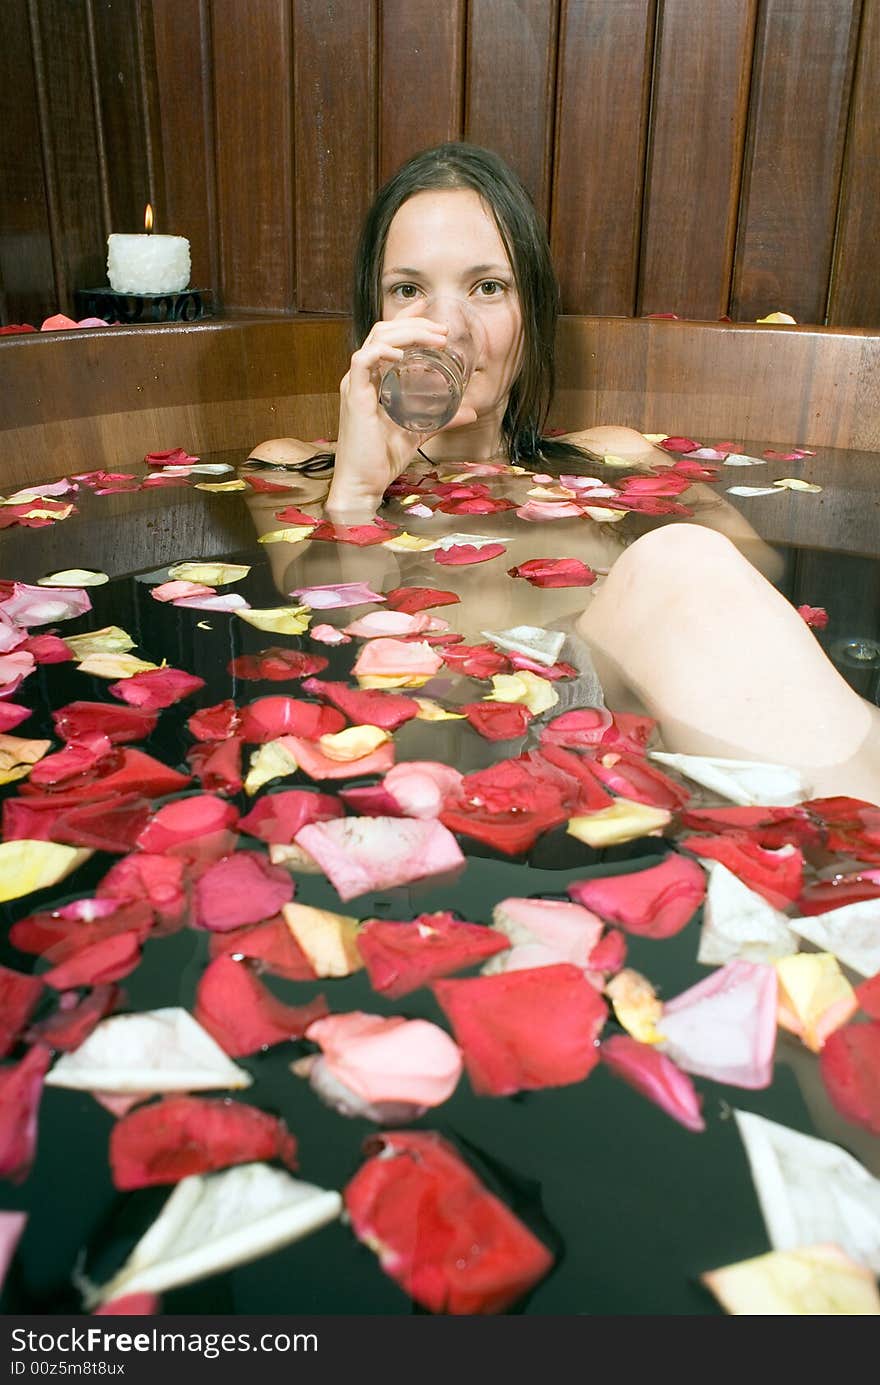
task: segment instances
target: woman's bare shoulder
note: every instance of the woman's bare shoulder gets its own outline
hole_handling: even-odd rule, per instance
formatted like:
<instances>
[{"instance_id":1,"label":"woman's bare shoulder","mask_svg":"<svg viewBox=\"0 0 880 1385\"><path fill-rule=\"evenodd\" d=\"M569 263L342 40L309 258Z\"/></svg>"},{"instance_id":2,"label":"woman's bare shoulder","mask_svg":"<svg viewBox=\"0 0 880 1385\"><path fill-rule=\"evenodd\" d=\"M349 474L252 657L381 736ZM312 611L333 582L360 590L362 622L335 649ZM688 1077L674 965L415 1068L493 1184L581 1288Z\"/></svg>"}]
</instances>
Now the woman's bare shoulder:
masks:
<instances>
[{"instance_id":1,"label":"woman's bare shoulder","mask_svg":"<svg viewBox=\"0 0 880 1385\"><path fill-rule=\"evenodd\" d=\"M308 442L295 438L275 438L261 442L252 449L249 455L249 460L266 462L272 464L296 464L307 460L319 454L334 451L334 445L322 442Z\"/></svg>"},{"instance_id":2,"label":"woman's bare shoulder","mask_svg":"<svg viewBox=\"0 0 880 1385\"><path fill-rule=\"evenodd\" d=\"M608 425L597 425L592 427L566 434L558 440L571 443L599 456L609 454L636 459L648 457L654 463L670 460L662 450L657 448L639 431L628 427Z\"/></svg>"}]
</instances>

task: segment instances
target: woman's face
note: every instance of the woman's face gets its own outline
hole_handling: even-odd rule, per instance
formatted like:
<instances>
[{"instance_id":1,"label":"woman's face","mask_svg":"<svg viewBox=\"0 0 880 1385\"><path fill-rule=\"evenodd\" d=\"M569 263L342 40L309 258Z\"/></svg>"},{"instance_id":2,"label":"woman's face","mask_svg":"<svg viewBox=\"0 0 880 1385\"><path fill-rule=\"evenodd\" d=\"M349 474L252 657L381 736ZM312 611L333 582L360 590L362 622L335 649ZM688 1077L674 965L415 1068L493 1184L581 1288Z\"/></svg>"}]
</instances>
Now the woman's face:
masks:
<instances>
[{"instance_id":1,"label":"woman's face","mask_svg":"<svg viewBox=\"0 0 880 1385\"><path fill-rule=\"evenodd\" d=\"M388 230L381 279L383 320L391 320L405 310L407 316L427 315L419 310L429 296L453 297L467 302L482 326L480 350L464 398L481 420L497 413L499 421L520 368L522 356L522 316L513 271L493 217L475 191L460 189L421 192L411 197L396 213Z\"/></svg>"}]
</instances>

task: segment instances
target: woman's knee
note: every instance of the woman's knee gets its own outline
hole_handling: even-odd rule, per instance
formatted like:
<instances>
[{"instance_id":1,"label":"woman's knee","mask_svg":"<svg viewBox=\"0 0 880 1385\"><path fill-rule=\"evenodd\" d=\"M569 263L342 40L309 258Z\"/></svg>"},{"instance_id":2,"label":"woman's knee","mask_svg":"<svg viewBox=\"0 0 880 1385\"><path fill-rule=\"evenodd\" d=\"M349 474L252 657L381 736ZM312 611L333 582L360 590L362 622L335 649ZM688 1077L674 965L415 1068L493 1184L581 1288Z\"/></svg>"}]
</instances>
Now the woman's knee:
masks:
<instances>
[{"instance_id":1,"label":"woman's knee","mask_svg":"<svg viewBox=\"0 0 880 1385\"><path fill-rule=\"evenodd\" d=\"M754 571L730 539L714 530L695 524L677 523L664 525L640 537L622 555L615 567L637 580L662 582L668 579L702 580L709 576Z\"/></svg>"}]
</instances>

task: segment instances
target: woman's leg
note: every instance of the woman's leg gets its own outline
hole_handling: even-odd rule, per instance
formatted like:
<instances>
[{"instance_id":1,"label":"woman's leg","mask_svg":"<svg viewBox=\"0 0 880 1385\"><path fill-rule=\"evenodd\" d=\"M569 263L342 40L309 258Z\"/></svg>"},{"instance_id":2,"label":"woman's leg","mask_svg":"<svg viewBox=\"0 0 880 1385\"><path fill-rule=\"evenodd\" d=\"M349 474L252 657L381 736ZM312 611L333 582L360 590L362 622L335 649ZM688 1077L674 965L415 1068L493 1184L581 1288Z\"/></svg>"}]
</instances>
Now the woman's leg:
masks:
<instances>
[{"instance_id":1,"label":"woman's leg","mask_svg":"<svg viewBox=\"0 0 880 1385\"><path fill-rule=\"evenodd\" d=\"M717 755L787 764L800 769L815 794L846 793L880 802L880 711L861 699L836 671L795 609L721 535L694 525L678 523L642 537L619 558L577 625L597 657L597 665L634 692L660 723L665 747L684 753Z\"/></svg>"}]
</instances>

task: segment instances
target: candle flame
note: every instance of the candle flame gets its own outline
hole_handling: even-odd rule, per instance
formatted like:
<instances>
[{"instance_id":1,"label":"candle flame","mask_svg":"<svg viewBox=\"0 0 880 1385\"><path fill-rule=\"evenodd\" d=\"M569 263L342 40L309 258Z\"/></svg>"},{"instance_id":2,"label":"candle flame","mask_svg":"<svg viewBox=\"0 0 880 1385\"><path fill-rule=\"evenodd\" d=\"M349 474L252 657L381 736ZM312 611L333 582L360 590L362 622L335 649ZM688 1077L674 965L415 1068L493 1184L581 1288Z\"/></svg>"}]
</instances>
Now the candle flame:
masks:
<instances>
[{"instance_id":1,"label":"candle flame","mask_svg":"<svg viewBox=\"0 0 880 1385\"><path fill-rule=\"evenodd\" d=\"M151 204L148 203L145 210L144 224L147 234L151 234L153 230L153 210Z\"/></svg>"}]
</instances>

